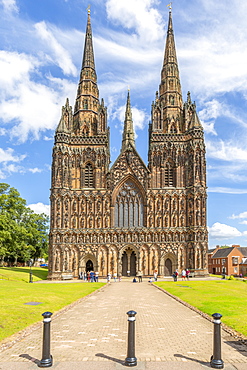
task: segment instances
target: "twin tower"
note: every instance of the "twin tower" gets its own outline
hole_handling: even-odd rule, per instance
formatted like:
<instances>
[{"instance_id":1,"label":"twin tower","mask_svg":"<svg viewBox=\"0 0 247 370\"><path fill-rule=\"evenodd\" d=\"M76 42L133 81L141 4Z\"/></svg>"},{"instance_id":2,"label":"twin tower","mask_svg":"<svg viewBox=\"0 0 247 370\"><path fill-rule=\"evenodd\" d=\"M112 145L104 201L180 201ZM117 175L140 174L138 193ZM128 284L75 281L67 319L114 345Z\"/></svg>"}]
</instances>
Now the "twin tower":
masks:
<instances>
[{"instance_id":1,"label":"twin tower","mask_svg":"<svg viewBox=\"0 0 247 370\"><path fill-rule=\"evenodd\" d=\"M207 261L206 257L208 236L206 224L206 171L205 148L203 129L196 112L196 107L187 93L187 101L183 102L174 37L171 11L170 10L164 58L159 88L151 108L151 121L149 125L148 166L144 163L136 150L130 99L128 91L121 151L114 164L110 168L109 128L107 122L107 109L104 104L104 99L100 101L95 67L90 12L88 14L83 59L74 111L67 100L62 110L61 118L55 133L52 167L50 244L49 245L49 279L71 279L86 271L97 271L101 277L114 272L121 276L134 275L140 270L145 277L155 272L163 276L169 276L177 269L188 268L197 275L207 275Z\"/></svg>"}]
</instances>

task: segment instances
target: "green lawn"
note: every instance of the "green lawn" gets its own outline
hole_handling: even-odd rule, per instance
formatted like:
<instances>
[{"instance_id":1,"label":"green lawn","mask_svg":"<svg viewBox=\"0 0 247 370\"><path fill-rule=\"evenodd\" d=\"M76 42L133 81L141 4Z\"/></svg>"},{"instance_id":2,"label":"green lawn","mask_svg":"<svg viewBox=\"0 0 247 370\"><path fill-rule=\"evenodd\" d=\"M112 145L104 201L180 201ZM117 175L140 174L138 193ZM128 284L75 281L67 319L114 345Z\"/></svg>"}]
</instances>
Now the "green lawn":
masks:
<instances>
[{"instance_id":1,"label":"green lawn","mask_svg":"<svg viewBox=\"0 0 247 370\"><path fill-rule=\"evenodd\" d=\"M191 280L183 282L182 281L174 282L157 282L155 284L188 303L211 316L212 314L217 312L223 315L222 322L239 332L247 336L247 328L246 324L247 320L247 283L240 280L228 280L202 281Z\"/></svg>"},{"instance_id":2,"label":"green lawn","mask_svg":"<svg viewBox=\"0 0 247 370\"><path fill-rule=\"evenodd\" d=\"M78 299L87 295L104 285L104 283L65 283L61 284L55 283L29 283L29 268L0 268L0 296L1 307L0 326L0 340L1 340L13 334L38 321L42 320L42 313L48 311L55 312ZM47 271L40 268L32 268L34 281L45 279L47 275ZM42 302L38 305L25 305L29 302Z\"/></svg>"}]
</instances>

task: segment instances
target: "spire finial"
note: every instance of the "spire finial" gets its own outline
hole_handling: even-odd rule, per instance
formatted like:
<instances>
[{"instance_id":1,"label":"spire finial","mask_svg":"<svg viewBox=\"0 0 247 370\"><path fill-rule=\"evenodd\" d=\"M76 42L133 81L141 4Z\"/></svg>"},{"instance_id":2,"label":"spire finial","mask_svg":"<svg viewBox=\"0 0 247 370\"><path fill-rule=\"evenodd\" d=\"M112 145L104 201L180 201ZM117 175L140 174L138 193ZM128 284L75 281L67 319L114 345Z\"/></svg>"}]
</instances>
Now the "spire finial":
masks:
<instances>
[{"instance_id":1,"label":"spire finial","mask_svg":"<svg viewBox=\"0 0 247 370\"><path fill-rule=\"evenodd\" d=\"M90 7L90 3L87 8L88 14L89 16L91 11L90 9L91 5Z\"/></svg>"},{"instance_id":2,"label":"spire finial","mask_svg":"<svg viewBox=\"0 0 247 370\"><path fill-rule=\"evenodd\" d=\"M172 2L171 2L166 6L169 7L169 12L173 11L172 10Z\"/></svg>"}]
</instances>

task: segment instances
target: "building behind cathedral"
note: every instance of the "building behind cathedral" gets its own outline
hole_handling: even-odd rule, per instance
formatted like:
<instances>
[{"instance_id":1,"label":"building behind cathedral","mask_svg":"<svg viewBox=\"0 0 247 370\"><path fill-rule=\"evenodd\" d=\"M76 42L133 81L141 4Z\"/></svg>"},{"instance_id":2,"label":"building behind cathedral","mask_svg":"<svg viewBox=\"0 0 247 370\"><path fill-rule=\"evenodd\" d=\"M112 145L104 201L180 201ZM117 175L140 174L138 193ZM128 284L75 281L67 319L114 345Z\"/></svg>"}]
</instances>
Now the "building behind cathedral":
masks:
<instances>
[{"instance_id":1,"label":"building behind cathedral","mask_svg":"<svg viewBox=\"0 0 247 370\"><path fill-rule=\"evenodd\" d=\"M148 166L144 163L136 150L130 98L128 91L121 151L114 164L110 167L109 128L107 122L107 109L104 104L104 99L100 101L95 67L90 12L88 16L82 65L75 104L73 112L68 100L62 110L61 118L55 133L52 167L50 243L49 250L49 279L62 279L76 277L82 272L91 270L98 271L100 276L106 276L109 272L124 276L129 275L133 276L140 270L144 276L151 275L156 271L161 275L171 275L175 269L181 270L187 268L199 275L207 275L207 262L206 258L208 234L206 224L206 171L205 148L203 129L196 112L196 107L188 93L187 100L183 103L172 23L172 15L170 10L164 58L159 88L151 108L151 121L149 125L148 158Z\"/></svg>"}]
</instances>

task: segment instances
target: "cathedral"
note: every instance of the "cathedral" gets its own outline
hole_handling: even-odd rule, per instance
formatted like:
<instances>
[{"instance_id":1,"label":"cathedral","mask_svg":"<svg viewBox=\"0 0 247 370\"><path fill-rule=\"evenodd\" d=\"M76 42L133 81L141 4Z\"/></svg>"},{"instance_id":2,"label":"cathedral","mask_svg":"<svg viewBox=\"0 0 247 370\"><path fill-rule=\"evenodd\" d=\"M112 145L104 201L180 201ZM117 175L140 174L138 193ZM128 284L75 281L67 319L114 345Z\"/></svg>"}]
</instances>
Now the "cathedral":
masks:
<instances>
[{"instance_id":1,"label":"cathedral","mask_svg":"<svg viewBox=\"0 0 247 370\"><path fill-rule=\"evenodd\" d=\"M195 104L188 93L187 100L183 103L173 29L172 14L170 9L164 57L159 88L151 107L151 120L149 124L148 147L148 164L146 165L136 150L131 107L130 94L128 90L121 150L114 164L110 168L110 132L107 122L107 108L99 97L94 57L90 10L88 12L83 58L74 110L70 106L68 98L62 109L61 119L55 132L55 141L53 149L51 189L51 219L49 241L49 279L56 280L77 278L81 272L93 271L98 272L100 276L116 273L120 276L134 276L140 271L144 277L155 273L161 276L169 276L176 270L187 268L197 276L204 276L208 273L206 256L208 241L208 235L206 223L206 169L205 148L203 128L198 117Z\"/></svg>"}]
</instances>

